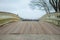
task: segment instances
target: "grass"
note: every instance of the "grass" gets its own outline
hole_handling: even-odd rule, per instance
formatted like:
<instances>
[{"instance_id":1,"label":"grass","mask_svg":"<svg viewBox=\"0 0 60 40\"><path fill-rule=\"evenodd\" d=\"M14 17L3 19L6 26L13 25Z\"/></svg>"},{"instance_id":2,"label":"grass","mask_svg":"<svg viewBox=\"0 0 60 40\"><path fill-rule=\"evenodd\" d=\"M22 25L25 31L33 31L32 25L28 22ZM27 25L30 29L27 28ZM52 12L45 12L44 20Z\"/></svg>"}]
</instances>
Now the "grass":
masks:
<instances>
[{"instance_id":1,"label":"grass","mask_svg":"<svg viewBox=\"0 0 60 40\"><path fill-rule=\"evenodd\" d=\"M4 19L0 20L0 25L1 25L11 22L17 21L17 20L13 18L14 19L10 18L7 18L9 19Z\"/></svg>"},{"instance_id":2,"label":"grass","mask_svg":"<svg viewBox=\"0 0 60 40\"><path fill-rule=\"evenodd\" d=\"M6 18L8 19L4 19L0 20L0 26L8 23L18 21L18 19L10 18Z\"/></svg>"},{"instance_id":3,"label":"grass","mask_svg":"<svg viewBox=\"0 0 60 40\"><path fill-rule=\"evenodd\" d=\"M21 19L15 14L12 14L4 12L0 12L0 26L11 22L18 21Z\"/></svg>"}]
</instances>

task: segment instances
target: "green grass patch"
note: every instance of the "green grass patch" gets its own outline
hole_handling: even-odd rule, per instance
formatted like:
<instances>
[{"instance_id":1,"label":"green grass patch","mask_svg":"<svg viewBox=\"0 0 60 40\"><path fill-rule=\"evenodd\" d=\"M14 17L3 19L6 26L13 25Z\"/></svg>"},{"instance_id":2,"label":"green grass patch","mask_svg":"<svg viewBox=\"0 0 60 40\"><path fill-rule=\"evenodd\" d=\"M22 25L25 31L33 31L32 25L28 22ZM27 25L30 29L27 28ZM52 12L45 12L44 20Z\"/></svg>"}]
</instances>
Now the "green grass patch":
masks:
<instances>
[{"instance_id":1,"label":"green grass patch","mask_svg":"<svg viewBox=\"0 0 60 40\"><path fill-rule=\"evenodd\" d=\"M12 22L19 21L21 20L19 16L15 14L7 12L0 12L0 26L5 24L8 23Z\"/></svg>"},{"instance_id":2,"label":"green grass patch","mask_svg":"<svg viewBox=\"0 0 60 40\"><path fill-rule=\"evenodd\" d=\"M12 18L7 18L9 19L4 19L0 20L0 26L8 23L18 21L18 19Z\"/></svg>"}]
</instances>

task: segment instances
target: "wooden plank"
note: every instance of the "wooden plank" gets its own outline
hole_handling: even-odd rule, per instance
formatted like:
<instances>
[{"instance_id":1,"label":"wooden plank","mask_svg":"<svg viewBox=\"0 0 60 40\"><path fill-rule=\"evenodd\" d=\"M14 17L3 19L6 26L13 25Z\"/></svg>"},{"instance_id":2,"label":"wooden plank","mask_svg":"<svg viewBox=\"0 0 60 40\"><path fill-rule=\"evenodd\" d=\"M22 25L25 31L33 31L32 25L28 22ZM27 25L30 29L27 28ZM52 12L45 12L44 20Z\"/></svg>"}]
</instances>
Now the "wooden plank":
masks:
<instances>
[{"instance_id":1,"label":"wooden plank","mask_svg":"<svg viewBox=\"0 0 60 40\"><path fill-rule=\"evenodd\" d=\"M58 26L55 27L55 25L52 25L46 22L42 22L32 21L21 21L17 22L11 23L7 25L7 24L1 27L0 29L0 33L9 34L60 34L60 28L59 30L60 26L59 28L55 28Z\"/></svg>"}]
</instances>

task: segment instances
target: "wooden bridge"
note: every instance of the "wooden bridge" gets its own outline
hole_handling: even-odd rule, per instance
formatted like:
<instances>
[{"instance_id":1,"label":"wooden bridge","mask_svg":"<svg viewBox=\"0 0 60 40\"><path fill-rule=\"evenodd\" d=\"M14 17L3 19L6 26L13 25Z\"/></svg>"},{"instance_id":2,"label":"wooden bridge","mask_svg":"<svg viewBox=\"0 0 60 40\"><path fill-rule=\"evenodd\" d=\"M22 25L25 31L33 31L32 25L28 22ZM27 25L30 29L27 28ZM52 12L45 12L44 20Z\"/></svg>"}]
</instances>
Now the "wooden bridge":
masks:
<instances>
[{"instance_id":1,"label":"wooden bridge","mask_svg":"<svg viewBox=\"0 0 60 40\"><path fill-rule=\"evenodd\" d=\"M58 27L52 24L45 22L39 21L41 22L37 21L17 21L19 22L15 22L4 25L0 27L0 34L3 34L1 33L6 34L60 34L60 27Z\"/></svg>"}]
</instances>

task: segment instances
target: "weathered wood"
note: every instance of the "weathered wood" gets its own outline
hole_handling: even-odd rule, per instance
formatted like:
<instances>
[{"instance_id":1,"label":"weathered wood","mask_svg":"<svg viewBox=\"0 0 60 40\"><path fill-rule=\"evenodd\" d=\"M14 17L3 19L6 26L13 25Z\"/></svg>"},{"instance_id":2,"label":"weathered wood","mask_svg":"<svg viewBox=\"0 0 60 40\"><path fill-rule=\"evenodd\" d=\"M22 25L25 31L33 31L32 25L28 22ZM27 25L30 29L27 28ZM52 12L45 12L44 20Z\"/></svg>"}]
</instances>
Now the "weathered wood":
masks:
<instances>
[{"instance_id":1,"label":"weathered wood","mask_svg":"<svg viewBox=\"0 0 60 40\"><path fill-rule=\"evenodd\" d=\"M0 27L0 33L9 34L60 34L60 27L58 27L49 23L45 22L41 22L33 21L18 21L20 22L16 22L4 25L5 26Z\"/></svg>"}]
</instances>

